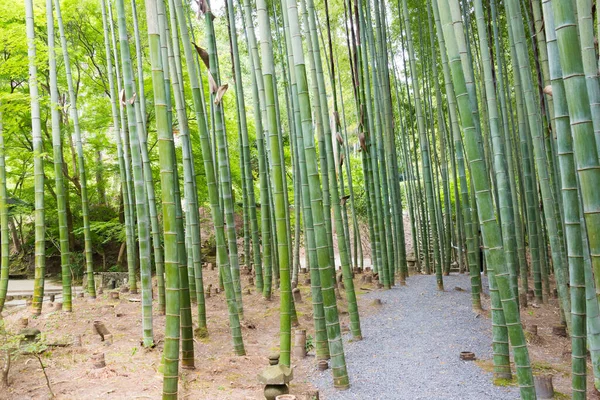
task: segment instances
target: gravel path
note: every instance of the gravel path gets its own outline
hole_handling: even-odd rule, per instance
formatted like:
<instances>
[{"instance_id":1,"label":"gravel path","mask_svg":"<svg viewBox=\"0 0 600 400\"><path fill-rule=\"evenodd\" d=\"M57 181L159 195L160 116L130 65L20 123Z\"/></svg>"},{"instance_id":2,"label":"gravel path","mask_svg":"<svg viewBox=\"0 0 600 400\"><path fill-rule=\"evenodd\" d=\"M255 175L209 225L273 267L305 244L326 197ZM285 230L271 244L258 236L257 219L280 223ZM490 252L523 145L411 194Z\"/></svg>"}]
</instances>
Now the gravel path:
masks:
<instances>
[{"instance_id":1,"label":"gravel path","mask_svg":"<svg viewBox=\"0 0 600 400\"><path fill-rule=\"evenodd\" d=\"M492 375L484 371L472 362L461 361L458 356L460 351L472 351L480 359L491 359L491 323L487 318L475 316L471 309L468 275L444 277L445 293L436 292L435 276L410 276L407 287L375 292L364 295L367 299L381 298L383 304L379 312L369 315L362 314L362 331L364 339L358 342L345 342L346 359L351 383L350 390L336 391L332 386L331 371L315 372L311 381L320 389L321 399L332 400L367 399L371 400L408 399L439 400L462 399L476 400L493 399L519 399L517 387L495 387L492 382ZM454 290L459 285L465 292Z\"/></svg>"}]
</instances>

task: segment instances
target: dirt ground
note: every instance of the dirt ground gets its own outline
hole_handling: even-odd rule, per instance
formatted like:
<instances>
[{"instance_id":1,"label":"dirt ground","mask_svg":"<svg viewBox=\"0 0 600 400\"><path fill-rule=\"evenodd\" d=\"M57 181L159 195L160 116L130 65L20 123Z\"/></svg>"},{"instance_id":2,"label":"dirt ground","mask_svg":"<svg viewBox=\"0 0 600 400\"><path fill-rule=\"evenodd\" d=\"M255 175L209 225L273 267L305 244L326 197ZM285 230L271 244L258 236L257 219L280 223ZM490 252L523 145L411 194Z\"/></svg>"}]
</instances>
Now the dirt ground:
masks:
<instances>
[{"instance_id":1,"label":"dirt ground","mask_svg":"<svg viewBox=\"0 0 600 400\"><path fill-rule=\"evenodd\" d=\"M553 374L553 384L555 391L555 399L570 399L572 394L571 385L571 337L561 337L553 334L553 327L561 325L561 321L558 300L554 298L549 298L547 303L541 304L534 300L530 300L527 308L521 308L521 320L526 332L530 360L534 375ZM588 353L587 384L587 399L600 399L600 393L594 388L591 361ZM480 367L488 371L493 371L493 365L491 360L476 361ZM533 325L537 325L538 336L536 337L529 332ZM500 384L507 384L516 385L516 378L514 374L514 363L513 368L513 382L496 382ZM485 309L489 310L489 296L485 296L483 303ZM489 320L489 311L485 311Z\"/></svg>"},{"instance_id":2,"label":"dirt ground","mask_svg":"<svg viewBox=\"0 0 600 400\"><path fill-rule=\"evenodd\" d=\"M140 303L129 301L141 296L120 292L120 300L111 300L107 291L94 300L76 297L72 313L56 312L45 303L43 313L38 318L30 318L28 309L15 307L4 311L8 331L18 332L21 318L29 316L29 327L41 329L45 343L70 344L76 336L81 336L82 346L51 347L41 356L51 385L57 399L160 399L162 387L162 377L158 370L163 345L165 317L154 312L154 333L156 348L147 350L141 346L141 318ZM230 338L224 292L211 294L206 300L206 306L209 337L205 339L195 339L195 370L182 370L179 393L181 399L261 399L263 387L257 380L257 373L268 365L268 355L279 348L279 296L275 293L271 301L265 301L248 282L249 276L242 276L242 288L251 290L243 299L245 318L241 324L247 356L235 356ZM0 393L0 399L47 399L49 395L42 370L37 359L30 355L21 355L13 361L9 377L10 386L7 393ZM315 367L314 355L310 354L305 360L293 359L294 375L290 390L300 399L314 387L306 381L309 370ZM297 305L298 320L301 328L314 337L310 296L310 286L305 283L307 276L300 274L299 286L304 300ZM101 320L113 335L113 343L107 346L94 331L93 324L95 320ZM90 357L99 351L105 354L106 368L94 370ZM342 329L347 331L348 321L345 300L338 300ZM204 268L205 285L218 286L218 273ZM361 287L374 291L376 283L359 284L357 275L357 293L360 299ZM363 314L369 312L369 305L364 305L361 310Z\"/></svg>"},{"instance_id":3,"label":"dirt ground","mask_svg":"<svg viewBox=\"0 0 600 400\"><path fill-rule=\"evenodd\" d=\"M107 291L95 299L74 297L74 312L66 313L49 308L47 302L40 317L31 318L28 310L22 307L9 308L3 312L8 331L18 332L22 317L29 317L29 327L41 329L45 343L71 344L74 338L81 337L82 346L51 347L41 356L56 399L160 399L162 388L162 378L159 368L163 344L165 317L154 312L154 334L156 346L153 350L141 347L141 313L137 295L120 293L120 300L111 300ZM279 299L276 290L271 301L266 301L249 283L249 275L242 275L244 314L242 329L247 356L234 356L230 337L224 292L213 294L206 300L206 306L209 337L205 339L195 339L195 370L181 370L179 392L180 399L235 400L262 399L263 386L257 381L257 374L268 365L267 355L279 349ZM557 398L570 398L571 391L570 372L570 339L552 335L552 327L560 324L557 299L550 299L548 304L532 305L522 311L522 319L525 326L538 325L538 338L533 339L528 335L531 361L535 373L553 373ZM9 377L10 386L7 392L0 392L0 399L21 400L50 398L43 372L37 359L30 355L22 355L14 359ZM289 391L302 399L315 389L308 380L309 372L315 368L314 350L307 358L299 360L293 357L294 377ZM296 305L300 328L306 329L308 335L314 337L310 288L306 281L307 275L300 274L299 286L304 300ZM376 280L369 284L360 282L361 275L356 275L355 282L361 315L371 315L377 311L360 295L376 288ZM93 324L97 320L101 320L113 335L112 345L106 345L94 331ZM205 285L219 286L217 271L203 268ZM338 300L342 330L348 331L348 316L345 300ZM93 368L91 355L104 352L107 366L101 370ZM589 399L600 399L593 387L590 362L589 375ZM485 370L492 370L491 359L476 362ZM410 226L406 217L407 249L412 249L410 238ZM365 256L370 256L370 250L365 246ZM489 300L485 300L484 307L489 310ZM368 233L364 232L360 239L368 238ZM191 311L196 321L195 306Z\"/></svg>"}]
</instances>

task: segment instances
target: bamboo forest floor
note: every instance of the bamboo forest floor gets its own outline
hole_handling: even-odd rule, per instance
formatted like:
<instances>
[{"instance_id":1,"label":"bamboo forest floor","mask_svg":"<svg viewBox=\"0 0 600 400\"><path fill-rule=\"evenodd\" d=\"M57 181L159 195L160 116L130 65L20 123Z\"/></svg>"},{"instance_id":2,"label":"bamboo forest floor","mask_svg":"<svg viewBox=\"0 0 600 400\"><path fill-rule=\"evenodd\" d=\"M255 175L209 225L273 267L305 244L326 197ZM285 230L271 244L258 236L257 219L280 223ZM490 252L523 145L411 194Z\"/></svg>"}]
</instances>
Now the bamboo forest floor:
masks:
<instances>
[{"instance_id":1,"label":"bamboo forest floor","mask_svg":"<svg viewBox=\"0 0 600 400\"><path fill-rule=\"evenodd\" d=\"M518 389L513 386L493 386L491 372L491 323L487 311L480 315L471 311L468 275L444 277L446 292L436 291L435 276L410 275L407 286L384 291L376 289L376 281L363 283L359 274L355 279L364 339L354 343L346 337L345 348L351 385L349 390L341 392L334 391L330 369L320 374L316 370L313 350L306 359L292 359L295 374L289 391L302 400L315 389L319 389L321 400L338 399L518 399ZM74 313L54 312L46 302L41 316L29 319L29 326L40 329L47 344L67 344L80 335L82 346L51 347L41 356L57 399L158 399L162 389L162 376L158 371L164 336L164 317L154 312L154 333L156 349L141 348L141 319L139 295L120 293L120 300L111 300L107 291L96 299L74 297ZM279 298L275 291L272 301L265 301L249 282L249 276L242 275L245 317L242 330L247 356L233 356L224 293L212 293L207 302L209 338L195 340L196 370L181 370L180 399L239 400L262 399L262 386L255 377L268 363L267 356L279 347ZM556 300L552 298L548 305L531 306L522 312L524 324L538 324L539 338L529 345L534 371L554 373L555 390L568 396L570 392L570 340L552 335L552 326L559 324ZM50 398L38 360L24 354L14 360L9 376L10 385L8 393L0 393L0 399L20 400ZM301 327L314 337L310 291L305 275L300 275L299 287L304 300L296 306ZM7 308L3 313L9 331L18 332L22 318L30 315L24 306ZM113 336L112 345L106 345L93 330L94 320L102 320ZM90 357L97 352L105 353L107 367L94 370ZM339 300L342 331L348 335L348 315L345 300ZM204 268L205 285L217 288L218 271ZM479 359L475 363L458 360L460 351L473 351ZM484 297L484 307L489 311L489 300ZM373 304L373 299L382 299L382 305Z\"/></svg>"}]
</instances>

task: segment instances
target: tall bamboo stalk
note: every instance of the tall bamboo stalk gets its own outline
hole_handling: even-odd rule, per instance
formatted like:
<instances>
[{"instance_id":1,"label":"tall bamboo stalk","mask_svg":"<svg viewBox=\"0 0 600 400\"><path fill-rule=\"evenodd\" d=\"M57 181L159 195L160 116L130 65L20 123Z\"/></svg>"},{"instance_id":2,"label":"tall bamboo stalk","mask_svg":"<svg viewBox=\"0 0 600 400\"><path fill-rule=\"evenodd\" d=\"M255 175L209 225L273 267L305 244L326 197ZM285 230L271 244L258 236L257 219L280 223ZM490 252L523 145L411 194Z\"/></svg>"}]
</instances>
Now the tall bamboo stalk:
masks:
<instances>
[{"instance_id":1,"label":"tall bamboo stalk","mask_svg":"<svg viewBox=\"0 0 600 400\"><path fill-rule=\"evenodd\" d=\"M31 312L35 315L41 314L44 291L45 269L45 235L44 182L43 145L41 131L39 97L36 58L35 31L34 23L33 0L25 0L26 20L26 29L28 48L29 72L29 88L31 108L33 154L34 158L34 175L35 209L34 213L35 237L35 265L34 288Z\"/></svg>"},{"instance_id":2,"label":"tall bamboo stalk","mask_svg":"<svg viewBox=\"0 0 600 400\"><path fill-rule=\"evenodd\" d=\"M65 312L72 312L72 296L71 281L70 258L69 239L67 219L66 190L64 182L61 128L60 125L61 119L58 98L58 90L55 45L54 22L52 0L47 0L46 7L48 42L49 75L50 99L52 129L53 158L57 203L61 265L63 308Z\"/></svg>"}]
</instances>

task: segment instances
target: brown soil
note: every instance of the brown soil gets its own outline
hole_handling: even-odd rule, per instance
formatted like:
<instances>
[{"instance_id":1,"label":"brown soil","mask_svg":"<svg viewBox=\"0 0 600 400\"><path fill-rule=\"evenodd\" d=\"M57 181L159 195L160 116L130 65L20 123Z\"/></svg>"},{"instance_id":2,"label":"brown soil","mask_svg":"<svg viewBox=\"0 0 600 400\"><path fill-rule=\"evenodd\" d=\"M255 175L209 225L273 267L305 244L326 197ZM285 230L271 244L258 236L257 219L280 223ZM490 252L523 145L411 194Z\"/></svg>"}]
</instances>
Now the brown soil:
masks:
<instances>
[{"instance_id":1,"label":"brown soil","mask_svg":"<svg viewBox=\"0 0 600 400\"><path fill-rule=\"evenodd\" d=\"M45 302L43 314L36 318L29 318L29 326L41 329L45 343L70 343L76 335L81 335L83 347L51 347L41 356L57 399L158 399L162 392L162 377L158 370L163 345L165 317L154 312L154 335L157 346L153 350L141 347L141 315L139 302L130 302L129 299L139 299L139 295L120 293L120 300L110 300L107 291L96 299L74 297L73 313L53 312ZM181 399L261 399L263 387L257 380L257 374L268 365L267 356L279 347L279 297L275 294L271 301L266 301L248 283L248 276L242 276L243 290L249 289L252 293L243 297L245 318L242 330L247 356L234 356L229 333L225 296L223 292L207 298L207 317L210 337L203 339L195 338L196 370L181 370L179 391ZM0 393L0 399L44 399L50 396L38 360L29 355L22 355L14 359L9 377L10 386L7 393ZM315 367L314 356L309 355L305 360L291 360L295 368L291 391L302 399L303 395L314 388L307 380L308 371ZM296 305L300 326L307 330L307 335L314 336L309 286L304 284L306 277L301 274L299 284L304 302ZM20 307L4 311L7 328L11 332L18 332L21 318L30 315L27 309ZM101 320L113 335L113 345L106 345L94 331L93 324L94 320ZM103 369L94 369L90 358L96 352L104 352L107 366ZM206 285L217 287L217 271L203 270ZM345 301L339 301L342 327L347 331L348 319ZM359 284L357 275L357 291L360 300L361 286L373 290L375 284ZM369 312L366 303L361 311ZM194 321L196 313L193 305Z\"/></svg>"},{"instance_id":2,"label":"brown soil","mask_svg":"<svg viewBox=\"0 0 600 400\"><path fill-rule=\"evenodd\" d=\"M540 304L535 301L529 301L528 307L521 310L521 320L526 332L530 360L534 375L541 374L553 374L553 384L556 394L555 399L566 399L571 398L571 337L560 337L553 334L552 327L561 325L561 320L557 298L550 298L546 304ZM587 399L600 399L600 395L594 387L591 361L588 356ZM484 370L493 371L493 365L491 360L477 362ZM527 332L527 328L533 325L538 325L538 333L536 337ZM489 311L489 299L486 295L483 306ZM513 382L508 384L516 384L516 377L514 377ZM507 384L506 381L500 384Z\"/></svg>"}]
</instances>

